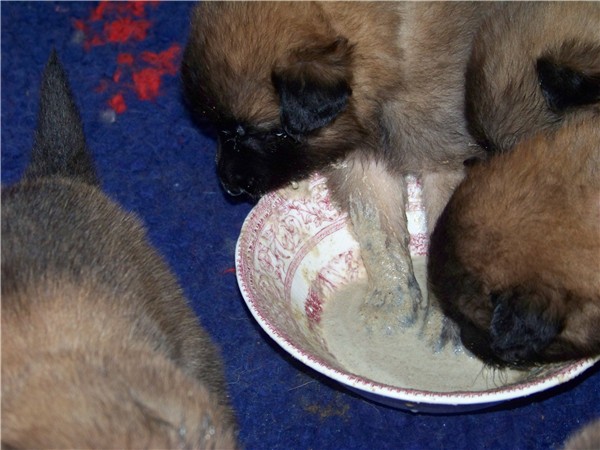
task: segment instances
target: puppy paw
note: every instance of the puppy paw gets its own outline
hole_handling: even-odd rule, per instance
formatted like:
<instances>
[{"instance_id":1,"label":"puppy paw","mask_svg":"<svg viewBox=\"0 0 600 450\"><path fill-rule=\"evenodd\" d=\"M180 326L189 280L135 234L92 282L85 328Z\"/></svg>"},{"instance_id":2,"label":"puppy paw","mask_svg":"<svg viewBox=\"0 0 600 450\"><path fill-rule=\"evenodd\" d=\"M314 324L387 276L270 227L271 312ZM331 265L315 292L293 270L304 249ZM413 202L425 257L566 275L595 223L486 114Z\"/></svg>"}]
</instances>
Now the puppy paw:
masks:
<instances>
[{"instance_id":1,"label":"puppy paw","mask_svg":"<svg viewBox=\"0 0 600 450\"><path fill-rule=\"evenodd\" d=\"M422 298L419 286L412 272L403 274L398 272L386 277L379 277L375 280L371 280L373 288L369 291L361 308L360 313L368 329L372 331L381 331L387 334L392 334L399 330L411 327L416 323L421 308Z\"/></svg>"},{"instance_id":2,"label":"puppy paw","mask_svg":"<svg viewBox=\"0 0 600 450\"><path fill-rule=\"evenodd\" d=\"M460 328L438 308L431 305L429 305L420 331L422 339L427 343L434 353L438 353L448 348L457 353L462 352L464 348L461 341Z\"/></svg>"}]
</instances>

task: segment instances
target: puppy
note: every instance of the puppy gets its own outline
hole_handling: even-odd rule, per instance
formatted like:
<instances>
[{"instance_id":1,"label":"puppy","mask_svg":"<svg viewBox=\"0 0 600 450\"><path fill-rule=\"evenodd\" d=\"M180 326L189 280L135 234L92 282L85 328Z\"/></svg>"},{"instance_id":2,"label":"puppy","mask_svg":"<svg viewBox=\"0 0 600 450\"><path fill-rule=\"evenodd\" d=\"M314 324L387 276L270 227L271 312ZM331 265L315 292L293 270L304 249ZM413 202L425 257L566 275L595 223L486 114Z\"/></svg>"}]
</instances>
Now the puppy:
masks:
<instances>
[{"instance_id":1,"label":"puppy","mask_svg":"<svg viewBox=\"0 0 600 450\"><path fill-rule=\"evenodd\" d=\"M472 168L447 205L431 237L428 267L430 287L444 310L460 327L463 344L489 364L519 366L591 356L600 353L600 278L597 271L600 266L600 110L600 6L595 4L528 3L512 5L483 25L477 38L467 76L467 109L470 127L477 138L495 157Z\"/></svg>"},{"instance_id":2,"label":"puppy","mask_svg":"<svg viewBox=\"0 0 600 450\"><path fill-rule=\"evenodd\" d=\"M542 132L517 144L512 150L471 168L465 180L457 189L443 213L431 239L429 272L432 288L447 314L460 325L463 345L489 364L519 366L591 356L600 354L600 278L598 271L600 264L600 115L596 112L572 116L554 133Z\"/></svg>"},{"instance_id":3,"label":"puppy","mask_svg":"<svg viewBox=\"0 0 600 450\"><path fill-rule=\"evenodd\" d=\"M54 52L49 59L43 76L38 122L31 162L21 182L2 190L1 316L2 354L2 448L236 448L236 422L227 399L222 365L216 347L200 327L167 265L150 245L141 222L102 193L85 141L82 125L63 70Z\"/></svg>"},{"instance_id":4,"label":"puppy","mask_svg":"<svg viewBox=\"0 0 600 450\"><path fill-rule=\"evenodd\" d=\"M387 333L413 324L425 307L413 270L409 252L405 207L406 190L404 176L411 173L421 176L429 223L433 225L450 194L463 175L463 161L477 153L479 147L471 145L464 118L464 75L474 33L485 16L502 5L481 3L376 2L372 3L306 2L227 2L223 3L203 2L195 9L182 66L184 93L194 114L215 124L219 139L217 158L218 173L226 191L233 195L245 193L257 197L318 171L325 175L334 200L349 214L371 284L362 312L367 323L378 322Z\"/></svg>"}]
</instances>

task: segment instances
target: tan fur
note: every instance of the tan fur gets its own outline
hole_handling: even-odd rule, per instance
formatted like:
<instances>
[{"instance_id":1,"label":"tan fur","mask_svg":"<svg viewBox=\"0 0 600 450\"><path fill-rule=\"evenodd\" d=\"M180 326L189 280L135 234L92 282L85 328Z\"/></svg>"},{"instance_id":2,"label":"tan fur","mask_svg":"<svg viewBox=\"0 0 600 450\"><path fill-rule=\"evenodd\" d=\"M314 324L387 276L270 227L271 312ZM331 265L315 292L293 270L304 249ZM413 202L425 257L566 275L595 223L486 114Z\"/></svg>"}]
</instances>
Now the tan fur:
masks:
<instances>
[{"instance_id":1,"label":"tan fur","mask_svg":"<svg viewBox=\"0 0 600 450\"><path fill-rule=\"evenodd\" d=\"M328 124L299 138L304 160L298 158L297 172L291 172L284 181L305 177L307 165L326 174L335 200L351 215L373 289L366 301L367 309L386 309L386 329L395 329L399 323L413 323L422 306L407 246L404 175L411 173L424 176L429 224L431 228L455 185L462 177L463 160L478 153L467 132L464 117L464 75L474 33L485 16L501 6L493 3L419 2L352 2L236 3L216 4L208 2L199 5L192 18L192 29L183 64L184 79L194 110L201 114L217 113L216 127L229 119L260 130L280 128L280 101L271 76L300 74L325 85L346 81L351 91L347 107ZM385 248L384 254L367 254L374 248Z\"/></svg>"},{"instance_id":2,"label":"tan fur","mask_svg":"<svg viewBox=\"0 0 600 450\"><path fill-rule=\"evenodd\" d=\"M111 200L101 191L83 135L83 128L62 67L53 52L44 73L35 141L31 162L21 182L2 188L1 317L2 362L1 433L2 448L237 448L236 421L228 400L221 358L216 347L189 306L175 278L158 252L151 246L141 221Z\"/></svg>"},{"instance_id":3,"label":"tan fur","mask_svg":"<svg viewBox=\"0 0 600 450\"><path fill-rule=\"evenodd\" d=\"M137 218L124 212L95 188L78 182L50 180L30 182L3 190L2 283L2 444L11 448L53 447L58 448L179 448L190 445L200 445L205 448L234 448L234 420L226 399L218 354L185 302L175 280L157 254L146 243L145 233ZM55 201L79 211L80 218L71 223L45 225L31 220L26 207L15 204L24 192L54 195L58 186L60 192ZM40 253L40 265L49 264L43 252L47 244L60 249L53 257L62 259L61 263L50 263L46 271L27 260L28 245L34 245ZM85 221L91 212L95 225L88 230L91 243L76 240L79 233L69 232L78 220ZM80 279L61 268L69 266L71 258L80 260ZM41 215L53 209L58 218L62 213L56 203L40 200L48 206L37 209ZM72 249L87 247L95 255L96 265L86 265L88 251L79 249L75 258ZM51 234L56 225L69 235L64 237ZM8 223L27 231L15 235ZM101 239L96 230L111 230ZM38 238L27 237L29 233L40 234Z\"/></svg>"},{"instance_id":4,"label":"tan fur","mask_svg":"<svg viewBox=\"0 0 600 450\"><path fill-rule=\"evenodd\" d=\"M569 437L563 448L565 450L592 450L600 448L600 418L592 421L578 430Z\"/></svg>"},{"instance_id":5,"label":"tan fur","mask_svg":"<svg viewBox=\"0 0 600 450\"><path fill-rule=\"evenodd\" d=\"M493 16L484 22L476 37L468 72L467 97L468 115L476 137L484 137L496 150L508 150L521 139L542 129L551 129L560 124L561 114L550 109L544 100L541 90L535 62L537 58L546 56L584 74L597 76L600 71L600 5L596 2L512 2L499 14Z\"/></svg>"},{"instance_id":6,"label":"tan fur","mask_svg":"<svg viewBox=\"0 0 600 450\"><path fill-rule=\"evenodd\" d=\"M374 87L365 72L378 69L369 66L375 64L379 67L390 65L397 69L398 52L385 43L394 40L398 19L391 6L358 4L342 7L311 2L284 2L247 4L243 2L231 2L221 4L200 4L192 17L192 33L190 38L203 54L203 60L210 65L215 76L211 80L211 91L219 95L222 103L230 106L233 114L237 118L266 125L279 119L278 99L271 85L271 71L275 68L292 69L300 53L307 54L322 45L328 45L339 35L349 34L357 37L351 41L359 46L353 50L353 58L366 57L369 64L352 73L356 85L365 87L355 92L361 100L356 103L362 109L371 110L376 107L375 100L383 93L379 90L394 88L398 76L390 76L390 69L382 70L381 88ZM330 68L321 66L320 76L327 77ZM365 36L369 37L367 49L361 46ZM369 55L375 49L377 55Z\"/></svg>"},{"instance_id":7,"label":"tan fur","mask_svg":"<svg viewBox=\"0 0 600 450\"><path fill-rule=\"evenodd\" d=\"M597 327L600 311L600 175L600 7L599 3L511 2L484 22L477 34L466 77L466 111L470 129L480 144L488 149L489 161L474 166L451 198L432 235L429 259L430 284L445 311L460 325L462 341L480 357L493 364L529 365L535 363L570 359L600 353L600 332Z\"/></svg>"},{"instance_id":8,"label":"tan fur","mask_svg":"<svg viewBox=\"0 0 600 450\"><path fill-rule=\"evenodd\" d=\"M455 193L454 214L460 218L461 240L456 248L461 260L484 284L486 292L500 291L515 285L539 284L557 292L550 307L556 310L553 314L565 318L566 322L561 337L584 347L587 339L600 339L597 327L600 316L600 175L600 115L591 115L582 120L574 120L549 137L541 133L516 146L511 153L501 155L487 163L472 169L465 181ZM565 291L570 292L569 296L560 295ZM478 322L483 327L489 324Z\"/></svg>"}]
</instances>

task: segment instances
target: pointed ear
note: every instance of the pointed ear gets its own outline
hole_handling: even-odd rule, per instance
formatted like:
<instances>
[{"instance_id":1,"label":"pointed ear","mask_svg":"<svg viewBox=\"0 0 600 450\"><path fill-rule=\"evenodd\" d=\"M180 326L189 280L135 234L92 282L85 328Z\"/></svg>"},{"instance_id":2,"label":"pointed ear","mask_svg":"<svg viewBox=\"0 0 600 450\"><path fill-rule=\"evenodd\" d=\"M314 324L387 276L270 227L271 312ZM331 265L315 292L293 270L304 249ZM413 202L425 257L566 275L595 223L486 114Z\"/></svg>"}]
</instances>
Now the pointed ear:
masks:
<instances>
[{"instance_id":1,"label":"pointed ear","mask_svg":"<svg viewBox=\"0 0 600 450\"><path fill-rule=\"evenodd\" d=\"M549 55L538 59L536 68L541 89L548 105L554 112L562 112L568 109L592 104L600 102L600 48L573 44L565 44L556 55Z\"/></svg>"},{"instance_id":2,"label":"pointed ear","mask_svg":"<svg viewBox=\"0 0 600 450\"><path fill-rule=\"evenodd\" d=\"M272 81L280 99L280 117L283 128L291 135L300 135L312 132L332 122L347 106L351 94L350 81L350 70L351 48L345 38L339 38L324 46L314 46L293 52L285 62L279 64L272 74Z\"/></svg>"},{"instance_id":3,"label":"pointed ear","mask_svg":"<svg viewBox=\"0 0 600 450\"><path fill-rule=\"evenodd\" d=\"M31 155L31 160L25 174L25 178L32 179L48 176L59 176L79 179L93 185L99 184L93 164L86 143L81 119L73 98L68 79L54 49L49 58L44 71L40 91L40 98L34 144Z\"/></svg>"}]
</instances>

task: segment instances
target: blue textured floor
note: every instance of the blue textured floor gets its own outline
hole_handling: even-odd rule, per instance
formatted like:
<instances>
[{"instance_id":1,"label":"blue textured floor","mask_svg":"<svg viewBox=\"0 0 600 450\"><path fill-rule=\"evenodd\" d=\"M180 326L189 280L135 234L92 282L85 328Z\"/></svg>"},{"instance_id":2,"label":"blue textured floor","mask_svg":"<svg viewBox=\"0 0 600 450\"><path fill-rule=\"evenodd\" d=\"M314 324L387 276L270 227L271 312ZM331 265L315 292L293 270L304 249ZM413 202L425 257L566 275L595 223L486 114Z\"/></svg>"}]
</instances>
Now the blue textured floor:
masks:
<instances>
[{"instance_id":1,"label":"blue textured floor","mask_svg":"<svg viewBox=\"0 0 600 450\"><path fill-rule=\"evenodd\" d=\"M122 52L135 56L134 72L152 65L139 57L143 51L160 52L185 43L191 3L161 3L143 6L135 17L128 8L106 12L102 22L90 20L97 3L15 3L1 2L1 114L2 184L8 184L18 179L26 163L34 129L38 89L42 69L51 49L55 46L70 77L75 96L81 109L85 128L105 189L128 209L135 211L145 220L154 243L168 260L204 325L222 347L231 394L241 427L241 439L247 449L349 449L353 448L462 449L553 449L561 445L568 433L591 418L600 416L600 375L598 366L567 385L491 411L464 415L417 415L384 407L359 398L308 369L285 354L258 327L244 305L232 271L236 238L251 204L231 202L220 189L214 168L215 142L195 129L181 104L179 78L166 74L161 79L160 95L153 101L140 101L133 89L132 72L124 71L118 81L114 76L120 66L116 56ZM105 23L118 15L149 21L146 39L91 46L93 36L103 37ZM112 122L108 100L121 91L128 108ZM77 30L85 23L86 33Z\"/></svg>"}]
</instances>

